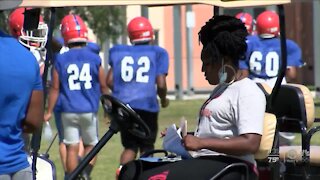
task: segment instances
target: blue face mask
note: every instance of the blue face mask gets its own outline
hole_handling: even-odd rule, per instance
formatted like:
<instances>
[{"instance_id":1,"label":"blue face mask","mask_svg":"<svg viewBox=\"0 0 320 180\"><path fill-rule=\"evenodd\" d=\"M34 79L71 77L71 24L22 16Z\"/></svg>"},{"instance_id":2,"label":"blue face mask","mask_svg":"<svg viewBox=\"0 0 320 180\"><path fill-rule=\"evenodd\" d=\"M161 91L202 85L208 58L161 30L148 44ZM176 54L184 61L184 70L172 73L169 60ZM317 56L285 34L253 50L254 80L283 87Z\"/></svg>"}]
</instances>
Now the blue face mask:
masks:
<instances>
[{"instance_id":1,"label":"blue face mask","mask_svg":"<svg viewBox=\"0 0 320 180\"><path fill-rule=\"evenodd\" d=\"M219 71L218 74L219 79L219 83L224 83L227 79L227 73L225 72L224 59L223 57L222 59L222 66Z\"/></svg>"}]
</instances>

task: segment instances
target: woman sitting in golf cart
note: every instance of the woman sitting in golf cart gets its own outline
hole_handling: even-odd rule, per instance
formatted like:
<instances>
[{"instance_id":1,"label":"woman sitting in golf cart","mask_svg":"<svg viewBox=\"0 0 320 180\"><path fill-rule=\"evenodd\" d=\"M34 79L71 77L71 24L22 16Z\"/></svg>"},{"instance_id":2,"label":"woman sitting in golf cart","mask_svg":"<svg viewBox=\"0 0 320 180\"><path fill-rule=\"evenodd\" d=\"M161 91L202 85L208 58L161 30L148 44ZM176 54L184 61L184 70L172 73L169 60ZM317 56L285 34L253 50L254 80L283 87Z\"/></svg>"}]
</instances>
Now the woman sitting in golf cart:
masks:
<instances>
[{"instance_id":1,"label":"woman sitting in golf cart","mask_svg":"<svg viewBox=\"0 0 320 180\"><path fill-rule=\"evenodd\" d=\"M202 63L202 71L210 85L218 85L214 90L210 97L202 106L200 110L198 126L194 135L188 135L184 137L182 142L187 150L195 151L194 156L201 156L225 154L233 156L222 157L222 162L229 164L235 158L240 159L255 165L254 154L259 148L263 126L263 122L266 103L265 96L256 84L248 78L240 78L242 74L238 73L237 74L239 59L244 59L244 55L247 47L245 42L247 34L245 26L235 18L227 16L218 16L209 20L201 29L199 33L199 38L203 46L201 54ZM221 94L216 94L218 88L226 88Z\"/></svg>"},{"instance_id":2,"label":"woman sitting in golf cart","mask_svg":"<svg viewBox=\"0 0 320 180\"><path fill-rule=\"evenodd\" d=\"M256 178L254 154L259 148L263 127L263 122L266 104L265 96L256 83L247 78L241 78L238 68L239 59L243 59L247 48L246 41L247 31L243 23L238 19L234 17L221 15L223 16L215 16L207 22L201 29L199 33L199 38L203 46L201 54L202 66L202 70L207 81L212 85L218 85L213 91L209 99L205 101L200 110L198 125L194 135L187 135L182 139L182 143L187 150L194 151L193 156L196 159L190 159L167 164L156 168L152 168L141 173L139 177L143 179L155 179L159 177L167 177L164 179L209 179L218 173L225 167L232 163L242 163L253 169L249 171L250 179ZM223 174L221 179L237 179L245 173L240 170ZM125 171L125 165L123 169Z\"/></svg>"}]
</instances>

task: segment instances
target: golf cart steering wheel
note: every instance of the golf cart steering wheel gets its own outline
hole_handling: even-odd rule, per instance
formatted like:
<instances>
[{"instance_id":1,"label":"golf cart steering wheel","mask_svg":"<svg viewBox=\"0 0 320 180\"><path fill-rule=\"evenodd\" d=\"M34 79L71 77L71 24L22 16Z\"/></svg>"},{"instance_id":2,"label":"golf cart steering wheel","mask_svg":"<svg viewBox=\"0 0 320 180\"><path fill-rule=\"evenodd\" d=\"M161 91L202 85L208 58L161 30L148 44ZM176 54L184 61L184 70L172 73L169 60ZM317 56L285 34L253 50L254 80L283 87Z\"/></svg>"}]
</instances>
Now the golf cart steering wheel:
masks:
<instances>
[{"instance_id":1,"label":"golf cart steering wheel","mask_svg":"<svg viewBox=\"0 0 320 180\"><path fill-rule=\"evenodd\" d=\"M121 131L127 131L134 136L145 139L149 137L150 135L150 130L148 127L138 114L128 105L126 105L122 102L114 97L110 95L102 95L100 99L103 106L104 112L110 117L111 121L111 126L113 122Z\"/></svg>"}]
</instances>

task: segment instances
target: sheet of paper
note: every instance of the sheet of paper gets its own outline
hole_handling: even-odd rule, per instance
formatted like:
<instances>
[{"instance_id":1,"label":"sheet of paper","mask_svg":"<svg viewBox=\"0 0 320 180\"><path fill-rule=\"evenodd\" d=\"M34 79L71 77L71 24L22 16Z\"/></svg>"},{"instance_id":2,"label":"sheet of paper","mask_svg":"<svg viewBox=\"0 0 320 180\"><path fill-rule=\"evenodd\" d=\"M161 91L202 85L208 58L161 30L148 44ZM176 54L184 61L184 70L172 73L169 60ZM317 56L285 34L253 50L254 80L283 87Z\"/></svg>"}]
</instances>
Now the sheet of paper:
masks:
<instances>
[{"instance_id":1,"label":"sheet of paper","mask_svg":"<svg viewBox=\"0 0 320 180\"><path fill-rule=\"evenodd\" d=\"M185 136L187 135L187 121L183 116L180 121L180 128L179 129L183 138Z\"/></svg>"},{"instance_id":2,"label":"sheet of paper","mask_svg":"<svg viewBox=\"0 0 320 180\"><path fill-rule=\"evenodd\" d=\"M163 146L164 150L175 153L176 154L181 156L182 158L187 159L192 157L189 153L184 147L181 143L181 133L180 135L181 129L177 130L175 123L167 128L167 130L166 134L163 139Z\"/></svg>"}]
</instances>

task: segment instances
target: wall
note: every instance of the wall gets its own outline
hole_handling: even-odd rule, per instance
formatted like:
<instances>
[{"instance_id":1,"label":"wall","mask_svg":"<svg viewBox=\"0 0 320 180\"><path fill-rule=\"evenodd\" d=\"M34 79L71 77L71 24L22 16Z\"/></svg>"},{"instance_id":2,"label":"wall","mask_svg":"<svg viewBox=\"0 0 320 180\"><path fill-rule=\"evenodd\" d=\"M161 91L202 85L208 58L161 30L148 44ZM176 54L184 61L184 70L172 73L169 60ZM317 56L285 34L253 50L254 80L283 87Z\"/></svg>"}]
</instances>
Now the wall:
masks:
<instances>
[{"instance_id":1,"label":"wall","mask_svg":"<svg viewBox=\"0 0 320 180\"><path fill-rule=\"evenodd\" d=\"M306 84L314 84L314 79L313 40L313 35L312 2L297 2L289 5L285 5L286 25L287 38L294 40L301 47L304 60L308 65L300 69L299 68L297 83ZM159 45L168 50L170 61L169 74L167 78L168 82L168 88L170 91L174 91L175 82L174 81L174 69L175 62L174 55L173 10L173 6L167 6L163 7L148 7L149 14L149 18L155 29L159 30ZM195 26L192 30L193 54L192 62L193 72L193 86L196 91L206 91L212 89L203 76L201 69L201 65L200 54L202 46L198 42L198 33L200 29L213 14L213 7L208 5L192 5L192 8L195 14ZM185 6L181 6L181 23L182 53L182 86L185 91L187 88L187 63L186 42L185 13ZM140 16L141 11L140 6L128 6L127 11L127 19L129 20L136 16Z\"/></svg>"},{"instance_id":2,"label":"wall","mask_svg":"<svg viewBox=\"0 0 320 180\"><path fill-rule=\"evenodd\" d=\"M312 2L303 1L299 1L285 6L286 30L286 34L287 38L289 38L293 40L301 47L303 60L308 64L298 71L298 83L310 85L310 84L314 84L314 57L313 52L314 54L313 39L313 11Z\"/></svg>"}]
</instances>

